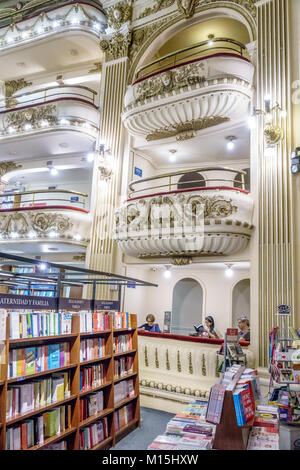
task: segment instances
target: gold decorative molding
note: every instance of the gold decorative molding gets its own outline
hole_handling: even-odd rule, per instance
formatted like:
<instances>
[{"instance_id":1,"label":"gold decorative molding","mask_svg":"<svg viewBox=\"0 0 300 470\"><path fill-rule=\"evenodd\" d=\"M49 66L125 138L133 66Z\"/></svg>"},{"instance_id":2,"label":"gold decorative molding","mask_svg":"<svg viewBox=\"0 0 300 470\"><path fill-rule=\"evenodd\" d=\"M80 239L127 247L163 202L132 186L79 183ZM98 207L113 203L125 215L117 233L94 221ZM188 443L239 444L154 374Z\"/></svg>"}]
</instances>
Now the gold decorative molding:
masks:
<instances>
[{"instance_id":1,"label":"gold decorative molding","mask_svg":"<svg viewBox=\"0 0 300 470\"><path fill-rule=\"evenodd\" d=\"M62 215L57 213L47 213L41 212L35 213L35 211L23 213L17 211L11 214L2 214L0 220L0 229L3 237L9 237L12 232L16 232L21 236L26 236L33 229L36 233L37 238L42 238L48 235L51 230L56 230L60 237L64 237L66 231L71 230L73 224L68 217Z\"/></svg>"},{"instance_id":2,"label":"gold decorative molding","mask_svg":"<svg viewBox=\"0 0 300 470\"><path fill-rule=\"evenodd\" d=\"M171 6L175 3L175 0L157 0L155 5L153 7L149 7L144 10L139 16L138 19L141 19L152 14L154 14L163 9L167 8Z\"/></svg>"},{"instance_id":3,"label":"gold decorative molding","mask_svg":"<svg viewBox=\"0 0 300 470\"><path fill-rule=\"evenodd\" d=\"M91 74L98 73L102 72L102 64L101 62L97 62L95 63L94 64L95 68L91 69L90 69L88 73Z\"/></svg>"},{"instance_id":4,"label":"gold decorative molding","mask_svg":"<svg viewBox=\"0 0 300 470\"><path fill-rule=\"evenodd\" d=\"M202 375L205 376L206 376L207 372L206 373L206 369L205 354L202 354Z\"/></svg>"},{"instance_id":5,"label":"gold decorative molding","mask_svg":"<svg viewBox=\"0 0 300 470\"><path fill-rule=\"evenodd\" d=\"M183 14L185 17L186 18L192 17L194 15L196 6L199 2L199 0L177 0L177 5L179 12Z\"/></svg>"},{"instance_id":6,"label":"gold decorative molding","mask_svg":"<svg viewBox=\"0 0 300 470\"><path fill-rule=\"evenodd\" d=\"M189 372L192 376L193 372L192 357L192 353L190 352L188 356L189 368Z\"/></svg>"},{"instance_id":7,"label":"gold decorative molding","mask_svg":"<svg viewBox=\"0 0 300 470\"><path fill-rule=\"evenodd\" d=\"M132 6L127 1L123 1L109 8L107 11L108 16L107 17L108 26L116 31L120 29L124 24L132 20Z\"/></svg>"},{"instance_id":8,"label":"gold decorative molding","mask_svg":"<svg viewBox=\"0 0 300 470\"><path fill-rule=\"evenodd\" d=\"M267 146L273 146L280 142L283 138L284 135L283 130L281 127L273 125L274 124L269 124L264 128L264 133L265 139Z\"/></svg>"},{"instance_id":9,"label":"gold decorative molding","mask_svg":"<svg viewBox=\"0 0 300 470\"><path fill-rule=\"evenodd\" d=\"M155 364L156 368L159 368L158 352L158 351L157 347L156 349L155 347Z\"/></svg>"},{"instance_id":10,"label":"gold decorative molding","mask_svg":"<svg viewBox=\"0 0 300 470\"><path fill-rule=\"evenodd\" d=\"M148 353L147 346L145 346L144 350L144 354L145 366L148 367L149 367Z\"/></svg>"},{"instance_id":11,"label":"gold decorative molding","mask_svg":"<svg viewBox=\"0 0 300 470\"><path fill-rule=\"evenodd\" d=\"M184 257L175 257L170 259L170 263L173 265L178 266L185 266L192 263L192 258L188 256Z\"/></svg>"},{"instance_id":12,"label":"gold decorative molding","mask_svg":"<svg viewBox=\"0 0 300 470\"><path fill-rule=\"evenodd\" d=\"M86 259L86 255L85 253L83 254L73 256L73 260L78 261L85 261Z\"/></svg>"},{"instance_id":13,"label":"gold decorative molding","mask_svg":"<svg viewBox=\"0 0 300 470\"><path fill-rule=\"evenodd\" d=\"M176 137L176 141L182 141L190 139L196 136L196 132L201 130L221 124L230 121L230 118L222 116L209 116L207 117L201 118L176 125L172 125L164 128L159 129L147 135L146 138L147 141L153 141L167 138L172 137Z\"/></svg>"},{"instance_id":14,"label":"gold decorative molding","mask_svg":"<svg viewBox=\"0 0 300 470\"><path fill-rule=\"evenodd\" d=\"M55 124L57 120L55 113L56 113L56 106L48 104L15 111L7 113L5 120L5 125L6 129L11 126L15 128L18 132L23 130L26 124L30 124L34 130L41 127L41 122L46 121L50 124Z\"/></svg>"},{"instance_id":15,"label":"gold decorative molding","mask_svg":"<svg viewBox=\"0 0 300 470\"><path fill-rule=\"evenodd\" d=\"M110 61L119 59L128 55L128 51L131 40L131 32L123 34L118 32L110 38L103 37L105 38L100 41L100 47L102 51L106 54L106 61Z\"/></svg>"},{"instance_id":16,"label":"gold decorative molding","mask_svg":"<svg viewBox=\"0 0 300 470\"><path fill-rule=\"evenodd\" d=\"M178 372L181 372L182 370L180 358L180 352L178 349L177 354L177 368Z\"/></svg>"},{"instance_id":17,"label":"gold decorative molding","mask_svg":"<svg viewBox=\"0 0 300 470\"><path fill-rule=\"evenodd\" d=\"M1 163L0 164L0 179L7 173L22 168L22 165L17 165L16 163L12 162L3 162Z\"/></svg>"},{"instance_id":18,"label":"gold decorative molding","mask_svg":"<svg viewBox=\"0 0 300 470\"><path fill-rule=\"evenodd\" d=\"M6 106L9 108L14 107L17 103L18 105L18 100L14 98L13 97L13 96L17 91L26 87L32 85L32 82L28 82L23 78L16 80L5 81L5 88Z\"/></svg>"},{"instance_id":19,"label":"gold decorative molding","mask_svg":"<svg viewBox=\"0 0 300 470\"><path fill-rule=\"evenodd\" d=\"M167 370L170 370L169 354L168 349L167 348L166 353L166 366Z\"/></svg>"}]
</instances>

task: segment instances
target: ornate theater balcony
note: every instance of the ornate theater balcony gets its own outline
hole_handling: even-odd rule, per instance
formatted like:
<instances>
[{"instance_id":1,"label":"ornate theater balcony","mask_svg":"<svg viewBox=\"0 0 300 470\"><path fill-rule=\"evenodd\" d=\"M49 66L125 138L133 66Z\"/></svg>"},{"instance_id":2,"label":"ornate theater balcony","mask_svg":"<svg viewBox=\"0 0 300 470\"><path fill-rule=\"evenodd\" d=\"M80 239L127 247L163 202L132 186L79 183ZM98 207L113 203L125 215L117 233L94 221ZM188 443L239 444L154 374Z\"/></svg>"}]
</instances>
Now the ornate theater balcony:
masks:
<instances>
[{"instance_id":1,"label":"ornate theater balcony","mask_svg":"<svg viewBox=\"0 0 300 470\"><path fill-rule=\"evenodd\" d=\"M0 9L0 54L8 52L14 53L17 46L22 47L31 46L36 43L40 44L43 40L56 39L60 40L63 45L63 40L62 35L73 39L79 43L92 35L96 40L99 39L101 31L106 27L106 18L100 5L100 2L92 0L79 1L76 3L63 0L58 2L42 2L30 1L23 5L20 3L14 7L4 8Z\"/></svg>"},{"instance_id":2,"label":"ornate theater balcony","mask_svg":"<svg viewBox=\"0 0 300 470\"><path fill-rule=\"evenodd\" d=\"M211 128L213 133L216 127L223 129L239 123L245 120L249 114L250 103L252 96L252 83L254 67L248 59L243 56L245 46L233 40L219 38L214 40L214 46L210 47L207 41L168 55L149 64L140 70L134 83L128 87L124 100L123 121L129 132L136 137L141 137L150 142L172 137L180 141L194 137L202 130Z\"/></svg>"},{"instance_id":3,"label":"ornate theater balcony","mask_svg":"<svg viewBox=\"0 0 300 470\"><path fill-rule=\"evenodd\" d=\"M251 236L252 228L253 202L248 191L244 190L244 178L245 172L224 167L204 167L196 170L170 173L133 182L129 186L132 192L129 199L116 211L114 238L123 253L140 258L170 257L175 258L194 257L206 255L231 255L246 249ZM160 181L160 185L156 185L156 181Z\"/></svg>"},{"instance_id":4,"label":"ornate theater balcony","mask_svg":"<svg viewBox=\"0 0 300 470\"><path fill-rule=\"evenodd\" d=\"M69 190L58 189L54 190L40 190L17 192L6 192L0 194L0 245L2 250L9 252L18 248L27 253L48 252L57 251L57 245L60 252L80 252L84 251L89 241L91 222L90 212L84 208L87 194Z\"/></svg>"},{"instance_id":5,"label":"ornate theater balcony","mask_svg":"<svg viewBox=\"0 0 300 470\"><path fill-rule=\"evenodd\" d=\"M84 151L89 150L97 135L99 118L99 110L95 103L96 92L88 87L82 86L63 85L16 94L9 98L0 101L0 139L3 153L13 142L15 146L20 145L25 152L24 142L30 142L30 153L34 148L41 156L47 148L57 149L57 139L63 139L68 152L73 151Z\"/></svg>"}]
</instances>

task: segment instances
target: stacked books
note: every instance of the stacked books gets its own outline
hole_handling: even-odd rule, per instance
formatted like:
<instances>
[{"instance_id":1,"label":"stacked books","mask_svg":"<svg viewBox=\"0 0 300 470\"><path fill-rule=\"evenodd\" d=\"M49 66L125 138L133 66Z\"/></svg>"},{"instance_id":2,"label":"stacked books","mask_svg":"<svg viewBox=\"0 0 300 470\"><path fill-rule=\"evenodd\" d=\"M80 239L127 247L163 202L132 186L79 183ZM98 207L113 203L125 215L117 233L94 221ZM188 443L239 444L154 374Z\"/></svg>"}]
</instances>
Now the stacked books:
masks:
<instances>
[{"instance_id":1,"label":"stacked books","mask_svg":"<svg viewBox=\"0 0 300 470\"><path fill-rule=\"evenodd\" d=\"M99 338L92 338L80 341L80 362L96 359L105 356L105 338Z\"/></svg>"},{"instance_id":2,"label":"stacked books","mask_svg":"<svg viewBox=\"0 0 300 470\"><path fill-rule=\"evenodd\" d=\"M134 391L134 383L133 379L128 379L115 384L114 387L114 403L117 403L126 398L134 396L135 392Z\"/></svg>"},{"instance_id":3,"label":"stacked books","mask_svg":"<svg viewBox=\"0 0 300 470\"><path fill-rule=\"evenodd\" d=\"M54 408L49 411L20 423L16 426L7 428L6 437L6 450L26 450L36 445L43 444L46 439L59 434L66 430L71 424L71 406L69 405Z\"/></svg>"},{"instance_id":4,"label":"stacked books","mask_svg":"<svg viewBox=\"0 0 300 470\"><path fill-rule=\"evenodd\" d=\"M68 372L53 373L52 376L42 379L38 379L31 382L18 385L10 386L7 391L7 403L6 414L7 420L12 419L20 414L25 414L35 410L46 406L64 399L70 396L70 378Z\"/></svg>"},{"instance_id":5,"label":"stacked books","mask_svg":"<svg viewBox=\"0 0 300 470\"><path fill-rule=\"evenodd\" d=\"M58 313L50 312L28 313L22 313L19 311L13 311L9 313L10 317L10 339L41 337L58 335L71 334L72 320L72 313Z\"/></svg>"},{"instance_id":6,"label":"stacked books","mask_svg":"<svg viewBox=\"0 0 300 470\"><path fill-rule=\"evenodd\" d=\"M207 450L211 449L215 433L215 424L210 424L205 422L207 403L199 401L195 401L190 403L183 412L174 416L172 420L168 422L165 433L156 437L152 443L148 447L148 449L157 450Z\"/></svg>"},{"instance_id":7,"label":"stacked books","mask_svg":"<svg viewBox=\"0 0 300 470\"><path fill-rule=\"evenodd\" d=\"M109 322L109 315L103 312L94 312L83 311L79 312L80 318L80 332L94 332L106 330L110 329Z\"/></svg>"},{"instance_id":8,"label":"stacked books","mask_svg":"<svg viewBox=\"0 0 300 470\"><path fill-rule=\"evenodd\" d=\"M131 356L125 356L127 357L123 357L115 359L114 364L114 374L115 378L120 378L125 376L133 372L133 357Z\"/></svg>"},{"instance_id":9,"label":"stacked books","mask_svg":"<svg viewBox=\"0 0 300 470\"><path fill-rule=\"evenodd\" d=\"M115 430L118 430L124 426L126 426L134 417L134 405L133 403L129 403L129 404L116 410L114 414L115 428Z\"/></svg>"},{"instance_id":10,"label":"stacked books","mask_svg":"<svg viewBox=\"0 0 300 470\"><path fill-rule=\"evenodd\" d=\"M131 317L129 313L114 312L112 315L113 315L113 329L131 328L132 327L131 322Z\"/></svg>"},{"instance_id":11,"label":"stacked books","mask_svg":"<svg viewBox=\"0 0 300 470\"><path fill-rule=\"evenodd\" d=\"M125 335L119 335L114 337L113 352L116 353L121 353L126 352L132 349L132 336L129 334Z\"/></svg>"},{"instance_id":12,"label":"stacked books","mask_svg":"<svg viewBox=\"0 0 300 470\"><path fill-rule=\"evenodd\" d=\"M99 421L98 421L84 428L80 432L80 450L86 450L91 449L108 437L108 422L106 417Z\"/></svg>"},{"instance_id":13,"label":"stacked books","mask_svg":"<svg viewBox=\"0 0 300 470\"><path fill-rule=\"evenodd\" d=\"M85 391L96 387L102 385L105 381L105 371L103 363L95 365L86 367L82 367L80 371L80 391Z\"/></svg>"},{"instance_id":14,"label":"stacked books","mask_svg":"<svg viewBox=\"0 0 300 470\"><path fill-rule=\"evenodd\" d=\"M70 364L70 344L67 342L63 343L51 344L41 346L16 349L9 350L8 379L32 375L33 374L50 370L66 366Z\"/></svg>"},{"instance_id":15,"label":"stacked books","mask_svg":"<svg viewBox=\"0 0 300 470\"><path fill-rule=\"evenodd\" d=\"M103 405L103 391L99 391L91 394L86 397L80 399L80 421L82 421L90 417L94 416L102 411L103 411L104 406Z\"/></svg>"},{"instance_id":16,"label":"stacked books","mask_svg":"<svg viewBox=\"0 0 300 470\"><path fill-rule=\"evenodd\" d=\"M247 450L279 450L279 419L278 410L276 406L268 405L258 405L255 415L253 426L249 436L248 445Z\"/></svg>"}]
</instances>

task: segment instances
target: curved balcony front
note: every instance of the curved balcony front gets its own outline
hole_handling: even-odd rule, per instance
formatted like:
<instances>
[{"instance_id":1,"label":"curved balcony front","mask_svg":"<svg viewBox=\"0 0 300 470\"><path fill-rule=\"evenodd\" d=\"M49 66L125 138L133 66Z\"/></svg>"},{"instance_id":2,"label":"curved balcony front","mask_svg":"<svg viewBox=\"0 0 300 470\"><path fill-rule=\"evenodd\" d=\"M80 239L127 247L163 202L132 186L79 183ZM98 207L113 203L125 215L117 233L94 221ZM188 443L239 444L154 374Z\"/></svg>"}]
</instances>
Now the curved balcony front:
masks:
<instances>
[{"instance_id":1,"label":"curved balcony front","mask_svg":"<svg viewBox=\"0 0 300 470\"><path fill-rule=\"evenodd\" d=\"M82 2L63 1L57 2L61 5L38 5L37 2L27 2L18 9L11 7L0 10L0 53L4 54L7 52L14 53L18 47L24 48L33 46L52 39L61 38L62 44L65 36L71 37L80 44L84 36L90 36L94 44L100 37L100 33L105 29L107 21L102 9L99 3L92 0L86 0Z\"/></svg>"},{"instance_id":2,"label":"curved balcony front","mask_svg":"<svg viewBox=\"0 0 300 470\"><path fill-rule=\"evenodd\" d=\"M148 141L157 141L171 137L177 140L184 140L197 136L201 131L214 132L216 127L224 129L240 123L246 119L249 114L250 104L252 97L252 84L254 68L250 61L235 50L221 48L221 52L215 47L197 56L188 49L190 53L185 60L176 61L176 53L165 57L174 61L174 65L167 65L163 58L153 62L150 66L158 69L136 80L127 90L124 100L123 121L129 132L136 137L142 137Z\"/></svg>"},{"instance_id":3,"label":"curved balcony front","mask_svg":"<svg viewBox=\"0 0 300 470\"><path fill-rule=\"evenodd\" d=\"M95 142L98 130L99 116L99 110L95 103L96 91L84 86L65 86L51 87L23 93L16 94L10 98L0 102L0 141L2 145L2 151L8 154L11 143L22 148L22 152L26 152L26 148L29 144L29 154L33 158L32 150L38 155L45 154L46 145L54 151L57 147L57 139L63 140L69 152L85 151L91 149L91 144Z\"/></svg>"},{"instance_id":4,"label":"curved balcony front","mask_svg":"<svg viewBox=\"0 0 300 470\"><path fill-rule=\"evenodd\" d=\"M244 172L228 168L214 167L204 167L196 170L172 173L142 180L131 183L130 189L136 188L140 185L141 189L132 192L129 199L116 211L114 238L123 253L138 258L144 258L167 257L172 258L223 255L231 255L245 250L251 237L252 230L253 202L249 193L244 188L243 176ZM201 171L201 179L187 183L180 183L180 175L194 174ZM157 180L161 181L160 185L156 185Z\"/></svg>"},{"instance_id":5,"label":"curved balcony front","mask_svg":"<svg viewBox=\"0 0 300 470\"><path fill-rule=\"evenodd\" d=\"M50 253L56 251L65 252L84 252L89 240L91 225L91 218L89 211L84 208L87 194L68 190L40 190L17 192L8 192L0 194L1 207L0 212L0 242L1 250L6 251L20 249L24 252L38 254L39 252Z\"/></svg>"}]
</instances>

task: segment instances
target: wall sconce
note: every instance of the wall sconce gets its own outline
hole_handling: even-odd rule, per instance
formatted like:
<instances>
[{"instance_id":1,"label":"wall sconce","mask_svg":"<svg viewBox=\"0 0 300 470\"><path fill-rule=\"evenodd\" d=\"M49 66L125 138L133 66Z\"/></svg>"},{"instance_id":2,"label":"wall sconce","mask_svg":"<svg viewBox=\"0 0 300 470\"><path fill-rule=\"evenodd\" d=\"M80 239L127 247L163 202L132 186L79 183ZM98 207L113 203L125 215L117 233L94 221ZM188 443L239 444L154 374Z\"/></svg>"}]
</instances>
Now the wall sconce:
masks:
<instances>
[{"instance_id":1,"label":"wall sconce","mask_svg":"<svg viewBox=\"0 0 300 470\"><path fill-rule=\"evenodd\" d=\"M107 156L110 152L110 150L105 150L105 145L100 143L99 148L96 152L98 156L98 168L100 175L100 179L103 180L108 181L111 177L112 173L112 169L110 165L107 160Z\"/></svg>"},{"instance_id":2,"label":"wall sconce","mask_svg":"<svg viewBox=\"0 0 300 470\"><path fill-rule=\"evenodd\" d=\"M264 119L264 134L266 143L268 147L273 147L283 140L284 136L282 127L280 125L281 118L286 117L286 112L282 108L277 102L271 107L271 98L268 94L264 100L265 106L264 110L254 108L253 113L249 120L249 121L253 123L253 117L257 115L262 115Z\"/></svg>"}]
</instances>

